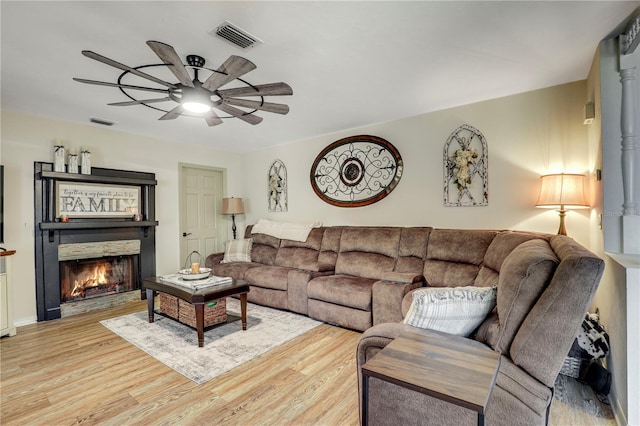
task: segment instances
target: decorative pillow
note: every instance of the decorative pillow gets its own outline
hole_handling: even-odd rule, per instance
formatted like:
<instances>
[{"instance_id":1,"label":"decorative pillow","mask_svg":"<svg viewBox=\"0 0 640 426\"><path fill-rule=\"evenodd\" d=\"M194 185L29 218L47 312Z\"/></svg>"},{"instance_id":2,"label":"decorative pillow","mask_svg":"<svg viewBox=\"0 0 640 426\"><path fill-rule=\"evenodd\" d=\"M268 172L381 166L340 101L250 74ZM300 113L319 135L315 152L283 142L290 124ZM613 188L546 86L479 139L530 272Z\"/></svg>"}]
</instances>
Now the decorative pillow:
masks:
<instances>
[{"instance_id":1,"label":"decorative pillow","mask_svg":"<svg viewBox=\"0 0 640 426\"><path fill-rule=\"evenodd\" d=\"M220 263L241 262L251 262L252 239L239 239L237 240L230 240L225 243L226 248L223 259Z\"/></svg>"},{"instance_id":2,"label":"decorative pillow","mask_svg":"<svg viewBox=\"0 0 640 426\"><path fill-rule=\"evenodd\" d=\"M422 328L429 329L467 337L481 324L496 305L497 286L489 287L478 287L469 286L465 287L438 287L422 288L413 292L413 301L403 323Z\"/></svg>"}]
</instances>

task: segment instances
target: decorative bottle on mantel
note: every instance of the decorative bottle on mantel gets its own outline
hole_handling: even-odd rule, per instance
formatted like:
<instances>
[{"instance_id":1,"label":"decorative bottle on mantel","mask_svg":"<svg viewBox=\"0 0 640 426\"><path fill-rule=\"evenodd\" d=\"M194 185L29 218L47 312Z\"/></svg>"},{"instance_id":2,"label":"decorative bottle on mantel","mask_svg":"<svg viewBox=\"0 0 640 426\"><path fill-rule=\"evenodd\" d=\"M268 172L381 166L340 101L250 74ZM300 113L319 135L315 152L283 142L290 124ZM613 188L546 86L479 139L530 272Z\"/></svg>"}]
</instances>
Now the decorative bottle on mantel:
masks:
<instances>
[{"instance_id":1,"label":"decorative bottle on mantel","mask_svg":"<svg viewBox=\"0 0 640 426\"><path fill-rule=\"evenodd\" d=\"M54 172L65 172L65 147L62 145L54 145Z\"/></svg>"},{"instance_id":2,"label":"decorative bottle on mantel","mask_svg":"<svg viewBox=\"0 0 640 426\"><path fill-rule=\"evenodd\" d=\"M69 154L68 158L68 162L67 169L68 173L78 173L78 155L76 154Z\"/></svg>"},{"instance_id":3,"label":"decorative bottle on mantel","mask_svg":"<svg viewBox=\"0 0 640 426\"><path fill-rule=\"evenodd\" d=\"M80 154L81 158L81 173L86 175L90 175L91 173L91 162L90 158L91 154L88 150L83 149Z\"/></svg>"}]
</instances>

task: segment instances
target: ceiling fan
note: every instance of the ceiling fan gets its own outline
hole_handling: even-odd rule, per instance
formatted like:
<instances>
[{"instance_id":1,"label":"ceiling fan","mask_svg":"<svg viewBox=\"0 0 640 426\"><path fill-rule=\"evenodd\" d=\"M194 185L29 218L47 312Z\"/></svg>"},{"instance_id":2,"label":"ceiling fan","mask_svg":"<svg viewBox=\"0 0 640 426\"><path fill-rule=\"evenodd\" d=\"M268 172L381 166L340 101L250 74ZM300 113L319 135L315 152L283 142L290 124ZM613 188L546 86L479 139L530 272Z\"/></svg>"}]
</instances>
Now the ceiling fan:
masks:
<instances>
[{"instance_id":1,"label":"ceiling fan","mask_svg":"<svg viewBox=\"0 0 640 426\"><path fill-rule=\"evenodd\" d=\"M81 53L87 57L125 71L118 78L116 83L74 78L78 82L119 88L131 101L111 103L107 105L119 106L143 105L166 113L158 120L170 120L182 115L203 117L209 126L222 124L222 118L236 118L253 125L259 124L264 119L254 114L257 110L286 115L289 111L288 105L263 101L265 96L280 96L293 94L291 87L284 82L255 85L249 83L240 77L256 68L255 64L243 57L232 55L217 69L204 68L205 59L197 55L188 55L186 67L172 46L158 41L147 41L147 45L162 60L162 64L143 65L133 68L93 52L85 50ZM141 70L148 67L166 66L177 79L176 83L168 82ZM126 84L122 80L128 75L134 75L158 84L165 88ZM165 94L162 98L138 99L128 91L145 91ZM171 102L170 109L163 109L149 104L159 104L163 102ZM199 72L211 72L202 83L199 79ZM241 86L223 89L222 87L235 81ZM220 110L230 116L219 116L213 109ZM193 69L193 79L189 73L188 68ZM243 99L259 96L259 100Z\"/></svg>"}]
</instances>

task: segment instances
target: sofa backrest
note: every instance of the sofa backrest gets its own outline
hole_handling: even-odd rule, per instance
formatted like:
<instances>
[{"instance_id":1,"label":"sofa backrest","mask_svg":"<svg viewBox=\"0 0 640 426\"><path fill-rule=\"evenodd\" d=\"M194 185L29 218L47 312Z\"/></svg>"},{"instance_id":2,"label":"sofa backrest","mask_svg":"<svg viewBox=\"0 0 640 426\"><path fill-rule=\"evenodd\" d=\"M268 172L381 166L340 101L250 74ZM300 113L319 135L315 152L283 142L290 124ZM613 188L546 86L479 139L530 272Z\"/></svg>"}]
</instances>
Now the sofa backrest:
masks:
<instances>
[{"instance_id":1,"label":"sofa backrest","mask_svg":"<svg viewBox=\"0 0 640 426\"><path fill-rule=\"evenodd\" d=\"M426 256L427 245L430 233L434 229L430 227L406 227L401 229L397 260L394 268L394 272L405 273L412 273L418 275L422 275L424 266L424 260Z\"/></svg>"},{"instance_id":2,"label":"sofa backrest","mask_svg":"<svg viewBox=\"0 0 640 426\"><path fill-rule=\"evenodd\" d=\"M264 234L252 234L251 229L254 226L250 225L246 227L245 234L245 238L252 238L253 240L251 252L251 261L266 265L273 266L275 263L277 253L280 246L280 239Z\"/></svg>"},{"instance_id":3,"label":"sofa backrest","mask_svg":"<svg viewBox=\"0 0 640 426\"><path fill-rule=\"evenodd\" d=\"M344 227L341 233L339 250L335 267L335 274L345 274L373 279L381 279L385 273L393 272L398 254L399 245L402 228L396 227Z\"/></svg>"},{"instance_id":4,"label":"sofa backrest","mask_svg":"<svg viewBox=\"0 0 640 426\"><path fill-rule=\"evenodd\" d=\"M501 231L494 238L486 251L483 262L474 283L475 286L485 287L495 285L498 281L498 276L504 261L513 250L523 242L533 239L542 239L548 241L552 235L527 232L509 231Z\"/></svg>"},{"instance_id":5,"label":"sofa backrest","mask_svg":"<svg viewBox=\"0 0 640 426\"><path fill-rule=\"evenodd\" d=\"M550 238L550 246L560 261L550 282L524 320L513 340L509 353L514 363L522 368L547 386L552 387L596 291L604 270L604 261L569 237L557 235Z\"/></svg>"},{"instance_id":6,"label":"sofa backrest","mask_svg":"<svg viewBox=\"0 0 640 426\"><path fill-rule=\"evenodd\" d=\"M325 228L313 228L310 232L305 242L296 241L285 239L280 240L280 246L277 252L274 265L296 268L300 268L304 263L317 263L323 238Z\"/></svg>"},{"instance_id":7,"label":"sofa backrest","mask_svg":"<svg viewBox=\"0 0 640 426\"><path fill-rule=\"evenodd\" d=\"M444 287L473 286L479 273L488 248L498 231L486 230L440 229L433 229L429 236L423 274L429 286Z\"/></svg>"},{"instance_id":8,"label":"sofa backrest","mask_svg":"<svg viewBox=\"0 0 640 426\"><path fill-rule=\"evenodd\" d=\"M340 246L340 240L343 228L335 226L325 228L317 263L335 266L337 259Z\"/></svg>"}]
</instances>

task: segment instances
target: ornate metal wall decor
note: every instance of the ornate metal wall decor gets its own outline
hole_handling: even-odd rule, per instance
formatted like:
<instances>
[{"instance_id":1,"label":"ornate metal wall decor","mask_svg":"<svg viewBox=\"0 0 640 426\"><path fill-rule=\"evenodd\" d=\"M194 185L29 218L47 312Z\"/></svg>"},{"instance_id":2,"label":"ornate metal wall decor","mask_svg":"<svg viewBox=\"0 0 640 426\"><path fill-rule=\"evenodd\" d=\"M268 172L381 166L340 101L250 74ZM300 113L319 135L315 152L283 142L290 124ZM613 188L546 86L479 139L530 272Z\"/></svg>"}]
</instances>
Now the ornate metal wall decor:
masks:
<instances>
[{"instance_id":1,"label":"ornate metal wall decor","mask_svg":"<svg viewBox=\"0 0 640 426\"><path fill-rule=\"evenodd\" d=\"M311 185L315 193L324 201L330 204L341 207L357 207L372 204L387 196L397 185L402 175L403 169L403 162L399 152L391 143L379 137L366 135L361 135L341 139L331 144L318 154L312 166L310 175Z\"/></svg>"},{"instance_id":2,"label":"ornate metal wall decor","mask_svg":"<svg viewBox=\"0 0 640 426\"><path fill-rule=\"evenodd\" d=\"M444 206L488 206L488 150L486 140L480 131L469 125L462 125L450 135L444 147Z\"/></svg>"},{"instance_id":3,"label":"ornate metal wall decor","mask_svg":"<svg viewBox=\"0 0 640 426\"><path fill-rule=\"evenodd\" d=\"M284 164L280 159L274 160L269 169L268 176L268 212L288 212L288 199L287 176L287 172Z\"/></svg>"}]
</instances>

